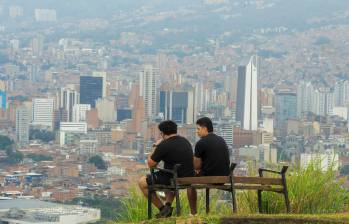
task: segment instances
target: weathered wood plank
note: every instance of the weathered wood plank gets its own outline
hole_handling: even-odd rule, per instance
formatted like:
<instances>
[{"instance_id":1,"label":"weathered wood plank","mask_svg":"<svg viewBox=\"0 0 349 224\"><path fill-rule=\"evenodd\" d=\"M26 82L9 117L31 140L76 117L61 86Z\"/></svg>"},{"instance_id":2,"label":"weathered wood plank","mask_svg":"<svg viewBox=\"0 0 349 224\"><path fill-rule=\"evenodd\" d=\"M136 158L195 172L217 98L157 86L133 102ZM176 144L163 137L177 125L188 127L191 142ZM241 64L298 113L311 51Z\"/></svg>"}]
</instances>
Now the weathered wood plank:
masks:
<instances>
[{"instance_id":1,"label":"weathered wood plank","mask_svg":"<svg viewBox=\"0 0 349 224\"><path fill-rule=\"evenodd\" d=\"M178 178L177 180L179 184L221 184L230 183L230 180L228 176L206 176L204 177L190 177ZM234 183L249 184L274 185L282 185L282 179L280 178L257 177L249 177L237 176L235 177L234 178Z\"/></svg>"}]
</instances>

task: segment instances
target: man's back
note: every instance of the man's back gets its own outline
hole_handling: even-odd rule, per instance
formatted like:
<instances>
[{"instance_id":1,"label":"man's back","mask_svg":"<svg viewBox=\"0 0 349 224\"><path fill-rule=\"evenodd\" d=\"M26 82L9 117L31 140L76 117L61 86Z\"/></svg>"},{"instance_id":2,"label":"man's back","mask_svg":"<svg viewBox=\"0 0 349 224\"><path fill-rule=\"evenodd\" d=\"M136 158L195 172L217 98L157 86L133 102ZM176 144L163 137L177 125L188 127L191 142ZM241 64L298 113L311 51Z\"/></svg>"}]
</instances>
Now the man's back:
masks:
<instances>
[{"instance_id":1,"label":"man's back","mask_svg":"<svg viewBox=\"0 0 349 224\"><path fill-rule=\"evenodd\" d=\"M177 135L177 136L172 137L161 142L157 147L152 156L153 160L158 162L162 160L164 163L164 169L173 169L174 164L181 164L181 165L178 171L178 177L188 176L192 176L194 174L193 161L193 153L191 145L188 140L183 137Z\"/></svg>"},{"instance_id":2,"label":"man's back","mask_svg":"<svg viewBox=\"0 0 349 224\"><path fill-rule=\"evenodd\" d=\"M202 159L201 175L206 176L225 176L229 175L229 164L230 164L228 147L227 147L226 143L223 138L212 133L209 133L207 136L203 137L196 143L195 150L195 157Z\"/></svg>"}]
</instances>

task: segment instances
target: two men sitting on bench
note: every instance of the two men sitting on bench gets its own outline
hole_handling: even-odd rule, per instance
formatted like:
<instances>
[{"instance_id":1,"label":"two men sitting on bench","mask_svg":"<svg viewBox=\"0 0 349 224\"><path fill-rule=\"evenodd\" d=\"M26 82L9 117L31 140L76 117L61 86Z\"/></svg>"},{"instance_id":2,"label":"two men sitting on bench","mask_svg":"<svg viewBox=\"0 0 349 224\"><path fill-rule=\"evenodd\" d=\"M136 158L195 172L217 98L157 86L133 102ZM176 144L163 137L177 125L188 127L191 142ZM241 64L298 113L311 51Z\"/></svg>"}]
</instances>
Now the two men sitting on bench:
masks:
<instances>
[{"instance_id":1,"label":"two men sitting on bench","mask_svg":"<svg viewBox=\"0 0 349 224\"><path fill-rule=\"evenodd\" d=\"M223 138L218 136L213 133L213 127L212 122L208 117L204 117L197 120L197 134L201 139L196 143L194 156L191 145L188 140L182 137L177 134L177 125L172 121L164 121L160 123L158 127L160 131L161 139L156 142L153 146L153 151L148 158L148 166L151 168L157 166L160 161L164 161L164 168L172 170L175 164L182 164L178 169L178 177L205 176L229 176L229 155L228 148ZM144 195L148 197L148 185L152 184L169 185L173 175L158 170L154 175L153 183L150 175L141 177L139 181L139 186ZM164 204L156 194L152 194L152 203L160 210L156 216L157 218L168 217L172 215L173 208L171 206L174 199L174 192L165 192L166 200ZM187 188L187 195L192 216L197 213L197 194L195 189Z\"/></svg>"}]
</instances>

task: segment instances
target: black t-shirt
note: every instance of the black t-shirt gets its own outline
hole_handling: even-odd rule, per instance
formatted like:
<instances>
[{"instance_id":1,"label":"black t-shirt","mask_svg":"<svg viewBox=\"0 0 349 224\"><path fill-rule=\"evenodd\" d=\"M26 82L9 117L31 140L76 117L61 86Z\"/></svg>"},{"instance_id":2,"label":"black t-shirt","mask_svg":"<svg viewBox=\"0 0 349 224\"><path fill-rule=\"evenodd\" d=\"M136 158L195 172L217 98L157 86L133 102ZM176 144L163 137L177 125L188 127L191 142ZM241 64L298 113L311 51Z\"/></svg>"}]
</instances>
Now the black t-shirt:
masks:
<instances>
[{"instance_id":1,"label":"black t-shirt","mask_svg":"<svg viewBox=\"0 0 349 224\"><path fill-rule=\"evenodd\" d=\"M229 151L226 143L223 138L212 133L211 133L206 136L201 138L195 145L195 157L202 159L201 175L206 176L228 176L230 171L229 170L230 161L229 156Z\"/></svg>"},{"instance_id":2,"label":"black t-shirt","mask_svg":"<svg viewBox=\"0 0 349 224\"><path fill-rule=\"evenodd\" d=\"M175 164L181 164L178 170L178 177L186 177L194 175L193 158L193 152L192 147L188 140L183 137L177 135L163 141L157 146L154 152L151 157L152 160L156 162L164 161L164 169L173 169Z\"/></svg>"}]
</instances>

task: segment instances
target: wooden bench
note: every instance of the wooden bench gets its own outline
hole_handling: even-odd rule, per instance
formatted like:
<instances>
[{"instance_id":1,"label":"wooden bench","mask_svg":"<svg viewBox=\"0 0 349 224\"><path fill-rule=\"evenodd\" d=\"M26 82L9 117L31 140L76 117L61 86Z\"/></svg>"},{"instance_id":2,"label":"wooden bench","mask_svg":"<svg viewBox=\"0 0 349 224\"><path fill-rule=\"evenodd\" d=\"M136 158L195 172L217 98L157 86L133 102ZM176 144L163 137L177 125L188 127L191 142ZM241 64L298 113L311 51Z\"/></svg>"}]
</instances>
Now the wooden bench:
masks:
<instances>
[{"instance_id":1,"label":"wooden bench","mask_svg":"<svg viewBox=\"0 0 349 224\"><path fill-rule=\"evenodd\" d=\"M174 192L176 200L176 213L178 217L181 213L181 209L179 197L179 190L189 188L202 189L206 189L206 213L209 213L209 199L210 195L209 193L210 189L217 189L230 192L232 198L231 200L234 214L237 210L235 191L238 190L256 190L258 195L258 204L259 212L262 213L262 191L269 191L283 194L286 207L286 212L290 213L290 203L289 201L285 174L289 166L283 166L280 172L262 168L258 169L259 177L234 176L233 174L236 164L232 163L230 167L230 176L214 176L192 177L188 177L178 178L177 171L180 165L176 165L173 170L169 170L157 168L151 168L150 170L152 179L156 170L172 174L171 185L162 185L152 184L148 186L148 219L151 219L152 215L152 211L151 200L152 194L158 191L170 191ZM279 174L281 177L263 177L264 172Z\"/></svg>"}]
</instances>

